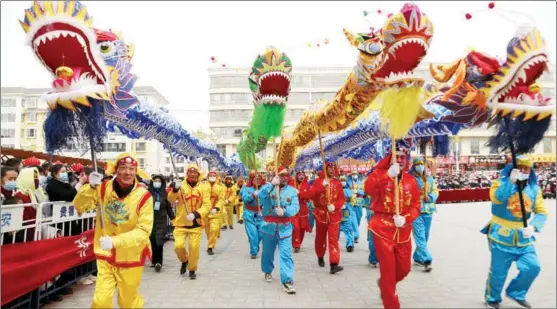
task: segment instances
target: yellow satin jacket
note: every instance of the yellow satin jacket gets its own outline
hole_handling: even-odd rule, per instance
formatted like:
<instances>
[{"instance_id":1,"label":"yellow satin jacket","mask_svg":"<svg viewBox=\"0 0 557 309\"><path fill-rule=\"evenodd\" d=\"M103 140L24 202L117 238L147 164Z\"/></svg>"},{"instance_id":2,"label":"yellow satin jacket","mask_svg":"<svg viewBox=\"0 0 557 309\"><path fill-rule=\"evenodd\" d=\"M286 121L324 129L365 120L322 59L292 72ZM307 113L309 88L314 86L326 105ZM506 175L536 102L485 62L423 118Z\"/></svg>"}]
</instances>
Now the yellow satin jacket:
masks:
<instances>
[{"instance_id":1,"label":"yellow satin jacket","mask_svg":"<svg viewBox=\"0 0 557 309\"><path fill-rule=\"evenodd\" d=\"M237 194L238 188L235 184L230 187L226 187L226 185L223 185L224 189L225 189L224 200L225 200L224 205L228 207L231 207L236 206L237 200ZM225 202L228 201L228 203Z\"/></svg>"},{"instance_id":2,"label":"yellow satin jacket","mask_svg":"<svg viewBox=\"0 0 557 309\"><path fill-rule=\"evenodd\" d=\"M171 203L177 203L176 210L176 215L172 223L175 227L190 227L194 225L193 221L187 220L186 216L192 212L197 212L201 217L194 219L200 227L203 225L202 218L207 216L210 212L211 208L210 191L208 190L208 186L199 182L192 188L186 180L182 182L181 190L175 193L171 190L168 194L167 200Z\"/></svg>"},{"instance_id":3,"label":"yellow satin jacket","mask_svg":"<svg viewBox=\"0 0 557 309\"><path fill-rule=\"evenodd\" d=\"M224 210L225 188L223 184L217 182L213 186L208 182L203 185L207 185L207 189L210 193L211 209L218 208L217 214L213 215L209 212L208 217L209 219L214 218L220 218Z\"/></svg>"},{"instance_id":4,"label":"yellow satin jacket","mask_svg":"<svg viewBox=\"0 0 557 309\"><path fill-rule=\"evenodd\" d=\"M89 184L83 185L72 202L79 214L96 209L99 200L103 208L104 230L100 226L100 215L96 217L94 237L94 251L97 258L109 262L112 266L123 267L132 267L143 266L147 257L151 258L151 247L149 239L153 224L153 199L148 190L136 184L130 193L121 200L113 189L113 180L108 180L93 189ZM114 248L110 251L101 249L99 240L101 236L111 236Z\"/></svg>"}]
</instances>

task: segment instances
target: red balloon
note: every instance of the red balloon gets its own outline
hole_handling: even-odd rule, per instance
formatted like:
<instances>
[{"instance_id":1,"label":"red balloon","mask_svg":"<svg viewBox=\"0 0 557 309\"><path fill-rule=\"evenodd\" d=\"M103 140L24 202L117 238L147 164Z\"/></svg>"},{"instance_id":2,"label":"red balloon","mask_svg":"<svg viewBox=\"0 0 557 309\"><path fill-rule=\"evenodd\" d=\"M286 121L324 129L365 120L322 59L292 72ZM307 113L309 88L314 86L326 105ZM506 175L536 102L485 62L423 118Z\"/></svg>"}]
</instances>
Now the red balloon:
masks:
<instances>
[{"instance_id":1,"label":"red balloon","mask_svg":"<svg viewBox=\"0 0 557 309\"><path fill-rule=\"evenodd\" d=\"M493 9L495 7L495 3L494 2L490 2L488 5L489 9Z\"/></svg>"},{"instance_id":2,"label":"red balloon","mask_svg":"<svg viewBox=\"0 0 557 309\"><path fill-rule=\"evenodd\" d=\"M470 13L466 13L465 16L466 19L469 20L473 17L472 16Z\"/></svg>"}]
</instances>

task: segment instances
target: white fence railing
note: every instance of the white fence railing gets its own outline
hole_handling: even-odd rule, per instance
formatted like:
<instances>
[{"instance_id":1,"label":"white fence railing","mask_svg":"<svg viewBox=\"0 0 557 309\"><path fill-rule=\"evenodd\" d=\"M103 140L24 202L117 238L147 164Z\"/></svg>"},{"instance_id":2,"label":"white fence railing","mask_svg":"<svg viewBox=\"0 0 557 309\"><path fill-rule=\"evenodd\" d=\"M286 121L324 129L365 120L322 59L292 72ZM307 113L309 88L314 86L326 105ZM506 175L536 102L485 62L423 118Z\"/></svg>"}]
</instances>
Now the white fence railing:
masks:
<instances>
[{"instance_id":1,"label":"white fence railing","mask_svg":"<svg viewBox=\"0 0 557 309\"><path fill-rule=\"evenodd\" d=\"M26 242L59 237L76 235L87 230L94 228L96 213L94 210L83 214L80 217L71 202L47 202L39 204L27 204L1 205L1 234L0 243L1 245L19 242ZM33 219L24 220L24 214L26 207L32 207L35 211L37 216Z\"/></svg>"}]
</instances>

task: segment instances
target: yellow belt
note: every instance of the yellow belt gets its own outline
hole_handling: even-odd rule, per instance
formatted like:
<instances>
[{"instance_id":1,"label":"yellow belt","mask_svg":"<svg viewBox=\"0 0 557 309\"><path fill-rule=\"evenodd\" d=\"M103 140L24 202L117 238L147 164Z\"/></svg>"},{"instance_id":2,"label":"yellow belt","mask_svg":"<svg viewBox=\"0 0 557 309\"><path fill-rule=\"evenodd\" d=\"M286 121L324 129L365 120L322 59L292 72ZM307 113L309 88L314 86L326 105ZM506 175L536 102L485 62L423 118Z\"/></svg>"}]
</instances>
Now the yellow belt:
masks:
<instances>
[{"instance_id":1,"label":"yellow belt","mask_svg":"<svg viewBox=\"0 0 557 309\"><path fill-rule=\"evenodd\" d=\"M522 221L512 221L493 215L490 222L498 224L507 228L519 229L523 227L523 225Z\"/></svg>"}]
</instances>

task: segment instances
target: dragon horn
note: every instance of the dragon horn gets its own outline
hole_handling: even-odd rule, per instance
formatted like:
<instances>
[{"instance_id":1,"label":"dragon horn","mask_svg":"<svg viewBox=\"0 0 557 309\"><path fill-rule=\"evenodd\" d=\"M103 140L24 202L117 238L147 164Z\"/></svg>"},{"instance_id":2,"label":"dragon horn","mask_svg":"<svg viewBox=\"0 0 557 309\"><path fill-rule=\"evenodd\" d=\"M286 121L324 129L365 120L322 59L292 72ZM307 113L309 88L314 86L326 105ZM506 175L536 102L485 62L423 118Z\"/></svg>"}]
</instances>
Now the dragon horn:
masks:
<instances>
[{"instance_id":1,"label":"dragon horn","mask_svg":"<svg viewBox=\"0 0 557 309\"><path fill-rule=\"evenodd\" d=\"M344 28L343 27L343 31L347 39L352 46L357 47L359 43L359 42L354 34L348 30Z\"/></svg>"}]
</instances>

